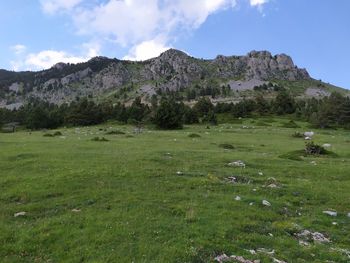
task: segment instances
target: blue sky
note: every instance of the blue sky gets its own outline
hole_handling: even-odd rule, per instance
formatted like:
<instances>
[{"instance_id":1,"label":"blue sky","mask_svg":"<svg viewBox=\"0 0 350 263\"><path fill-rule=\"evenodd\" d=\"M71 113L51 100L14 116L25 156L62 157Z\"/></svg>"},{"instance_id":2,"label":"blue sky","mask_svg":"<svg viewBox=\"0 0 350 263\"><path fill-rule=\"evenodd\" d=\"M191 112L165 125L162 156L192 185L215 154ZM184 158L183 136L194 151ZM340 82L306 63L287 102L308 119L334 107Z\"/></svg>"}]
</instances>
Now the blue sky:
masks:
<instances>
[{"instance_id":1,"label":"blue sky","mask_svg":"<svg viewBox=\"0 0 350 263\"><path fill-rule=\"evenodd\" d=\"M136 60L141 60L156 56L161 52L171 47L182 50L195 57L212 58L219 54L228 55L243 55L252 50L268 50L274 54L283 53L291 55L296 65L307 68L312 77L346 88L350 88L350 0L190 0L9 0L1 0L0 5L0 68L15 70L36 70L47 68L60 61L73 63L83 61L97 55Z\"/></svg>"}]
</instances>

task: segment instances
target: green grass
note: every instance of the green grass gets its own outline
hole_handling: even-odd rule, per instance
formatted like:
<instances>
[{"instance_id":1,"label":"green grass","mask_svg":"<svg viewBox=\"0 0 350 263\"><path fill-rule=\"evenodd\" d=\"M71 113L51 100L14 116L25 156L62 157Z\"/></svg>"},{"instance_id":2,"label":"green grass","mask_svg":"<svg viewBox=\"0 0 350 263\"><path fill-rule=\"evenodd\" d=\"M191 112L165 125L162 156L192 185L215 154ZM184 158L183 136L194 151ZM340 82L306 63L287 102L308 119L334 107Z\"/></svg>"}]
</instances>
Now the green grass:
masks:
<instances>
[{"instance_id":1,"label":"green grass","mask_svg":"<svg viewBox=\"0 0 350 263\"><path fill-rule=\"evenodd\" d=\"M242 119L240 123L225 124L208 128L204 126L186 126L184 130L162 131L147 129L141 134L132 134L133 127L111 124L79 129L60 129L62 137L43 137L44 132L20 132L12 134L0 134L0 262L212 262L215 256L223 253L243 256L248 259L260 259L264 262L272 262L271 257L264 254L251 255L247 250L262 248L275 251L275 258L289 262L349 262L349 257L333 249L350 248L350 219L346 215L350 210L350 133L340 130L327 132L315 130L315 142L319 144L330 143L336 156L302 156L299 161L279 157L303 149L305 145L304 140L290 137L297 129L280 127L287 119L264 119L270 126L256 126L248 119ZM312 244L308 247L301 246L293 235L299 228L321 232L333 241L329 244ZM103 137L108 130L124 131L124 135L108 136L108 141L102 143L91 140L95 137ZM227 166L229 162L240 160L246 164L246 168ZM338 213L337 217L326 216L322 211L334 208ZM279 187L274 189L265 187L274 176ZM298 122L298 131L306 130L306 123ZM237 178L237 184L229 183L226 178L232 176ZM272 203L271 208L260 205L264 199ZM14 213L23 211L28 213L22 217L14 217ZM219 146L227 144L233 145L234 149L227 150ZM200 138L191 138L189 134L199 134ZM240 196L242 201L235 201L235 196ZM250 127L243 130L242 125Z\"/></svg>"}]
</instances>

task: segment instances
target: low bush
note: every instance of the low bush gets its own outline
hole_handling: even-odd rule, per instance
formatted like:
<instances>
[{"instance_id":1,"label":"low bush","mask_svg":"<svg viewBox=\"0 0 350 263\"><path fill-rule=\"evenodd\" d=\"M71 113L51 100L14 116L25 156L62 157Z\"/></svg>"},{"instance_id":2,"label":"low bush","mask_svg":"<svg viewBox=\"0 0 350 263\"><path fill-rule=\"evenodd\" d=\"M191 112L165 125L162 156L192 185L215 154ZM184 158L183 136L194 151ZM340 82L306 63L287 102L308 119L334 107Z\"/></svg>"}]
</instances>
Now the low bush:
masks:
<instances>
[{"instance_id":1,"label":"low bush","mask_svg":"<svg viewBox=\"0 0 350 263\"><path fill-rule=\"evenodd\" d=\"M192 133L188 135L188 137L193 138L200 138L201 136L200 135L195 133Z\"/></svg>"},{"instance_id":2,"label":"low bush","mask_svg":"<svg viewBox=\"0 0 350 263\"><path fill-rule=\"evenodd\" d=\"M99 138L101 137L95 137L91 139L92 141L105 142L109 141L109 140L103 137Z\"/></svg>"},{"instance_id":3,"label":"low bush","mask_svg":"<svg viewBox=\"0 0 350 263\"><path fill-rule=\"evenodd\" d=\"M232 144L224 143L225 144L220 144L219 147L224 149L231 150L235 148Z\"/></svg>"}]
</instances>

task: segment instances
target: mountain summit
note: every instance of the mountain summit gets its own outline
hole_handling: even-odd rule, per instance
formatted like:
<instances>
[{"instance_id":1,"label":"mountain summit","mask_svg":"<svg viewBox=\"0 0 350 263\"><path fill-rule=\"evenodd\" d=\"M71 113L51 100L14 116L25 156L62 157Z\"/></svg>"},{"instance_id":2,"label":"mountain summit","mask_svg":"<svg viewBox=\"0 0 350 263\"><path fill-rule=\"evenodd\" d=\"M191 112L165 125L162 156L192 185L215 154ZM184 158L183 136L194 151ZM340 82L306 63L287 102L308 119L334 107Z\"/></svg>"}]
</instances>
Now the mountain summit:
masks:
<instances>
[{"instance_id":1,"label":"mountain summit","mask_svg":"<svg viewBox=\"0 0 350 263\"><path fill-rule=\"evenodd\" d=\"M166 92L175 92L197 87L219 87L223 85L229 85L232 90L241 83L251 83L247 89L253 89L252 85L259 85L272 81L285 81L289 82L306 81L312 81L307 71L294 65L293 60L286 54L273 55L267 51L252 51L244 56L218 56L214 59L199 59L192 57L181 51L174 49L169 49L156 58L138 62L120 60L103 57L95 57L84 63L72 64L58 63L49 69L37 72L13 72L4 70L0 70L0 106L9 108L23 104L31 98L37 98L57 104L74 101L78 97L105 98L111 96L118 99L124 91L124 99L139 96L149 97L157 93Z\"/></svg>"}]
</instances>

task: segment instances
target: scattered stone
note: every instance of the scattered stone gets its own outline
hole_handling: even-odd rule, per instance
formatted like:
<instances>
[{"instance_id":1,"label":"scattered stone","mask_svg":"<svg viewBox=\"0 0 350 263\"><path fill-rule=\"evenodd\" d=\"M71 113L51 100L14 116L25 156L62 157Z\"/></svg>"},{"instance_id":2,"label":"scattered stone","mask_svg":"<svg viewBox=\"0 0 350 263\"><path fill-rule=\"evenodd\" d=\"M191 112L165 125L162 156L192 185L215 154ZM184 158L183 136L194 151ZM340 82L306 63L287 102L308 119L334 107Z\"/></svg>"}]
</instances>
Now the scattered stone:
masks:
<instances>
[{"instance_id":1,"label":"scattered stone","mask_svg":"<svg viewBox=\"0 0 350 263\"><path fill-rule=\"evenodd\" d=\"M251 206L253 206L255 204L252 202L248 204Z\"/></svg>"},{"instance_id":2,"label":"scattered stone","mask_svg":"<svg viewBox=\"0 0 350 263\"><path fill-rule=\"evenodd\" d=\"M315 165L317 165L316 161L311 161L310 164Z\"/></svg>"},{"instance_id":3,"label":"scattered stone","mask_svg":"<svg viewBox=\"0 0 350 263\"><path fill-rule=\"evenodd\" d=\"M263 172L259 172L258 174L259 176L263 176Z\"/></svg>"},{"instance_id":4,"label":"scattered stone","mask_svg":"<svg viewBox=\"0 0 350 263\"><path fill-rule=\"evenodd\" d=\"M308 132L304 132L304 136L307 137L311 137L315 135L316 134L312 131Z\"/></svg>"},{"instance_id":5,"label":"scattered stone","mask_svg":"<svg viewBox=\"0 0 350 263\"><path fill-rule=\"evenodd\" d=\"M245 166L246 166L244 162L240 160L236 161L235 161L228 164L228 166L242 167L245 168Z\"/></svg>"},{"instance_id":6,"label":"scattered stone","mask_svg":"<svg viewBox=\"0 0 350 263\"><path fill-rule=\"evenodd\" d=\"M288 263L286 261L275 259L277 258L273 258L273 262L276 263Z\"/></svg>"},{"instance_id":7,"label":"scattered stone","mask_svg":"<svg viewBox=\"0 0 350 263\"><path fill-rule=\"evenodd\" d=\"M14 216L15 217L25 216L27 213L23 211L21 212L15 213Z\"/></svg>"},{"instance_id":8,"label":"scattered stone","mask_svg":"<svg viewBox=\"0 0 350 263\"><path fill-rule=\"evenodd\" d=\"M332 225L338 225L338 223L336 222L332 222Z\"/></svg>"},{"instance_id":9,"label":"scattered stone","mask_svg":"<svg viewBox=\"0 0 350 263\"><path fill-rule=\"evenodd\" d=\"M331 216L335 216L333 217L337 216L337 212L333 211L323 211L323 213L328 215Z\"/></svg>"},{"instance_id":10,"label":"scattered stone","mask_svg":"<svg viewBox=\"0 0 350 263\"><path fill-rule=\"evenodd\" d=\"M253 188L252 191L255 192L258 190L255 188Z\"/></svg>"},{"instance_id":11,"label":"scattered stone","mask_svg":"<svg viewBox=\"0 0 350 263\"><path fill-rule=\"evenodd\" d=\"M257 254L255 250L253 249L249 250L245 250L247 251L251 254L253 255Z\"/></svg>"},{"instance_id":12,"label":"scattered stone","mask_svg":"<svg viewBox=\"0 0 350 263\"><path fill-rule=\"evenodd\" d=\"M226 262L230 260L230 256L229 258L226 254L221 254L223 255L220 255L216 257L215 258L214 260L221 263L222 262Z\"/></svg>"},{"instance_id":13,"label":"scattered stone","mask_svg":"<svg viewBox=\"0 0 350 263\"><path fill-rule=\"evenodd\" d=\"M330 148L332 145L328 143L326 143L321 146L325 148Z\"/></svg>"},{"instance_id":14,"label":"scattered stone","mask_svg":"<svg viewBox=\"0 0 350 263\"><path fill-rule=\"evenodd\" d=\"M350 211L347 215L347 217L349 217L350 219Z\"/></svg>"},{"instance_id":15,"label":"scattered stone","mask_svg":"<svg viewBox=\"0 0 350 263\"><path fill-rule=\"evenodd\" d=\"M230 183L236 184L237 182L237 178L233 176L226 178L229 182Z\"/></svg>"},{"instance_id":16,"label":"scattered stone","mask_svg":"<svg viewBox=\"0 0 350 263\"><path fill-rule=\"evenodd\" d=\"M264 206L271 206L271 203L269 201L265 200L263 200L262 203Z\"/></svg>"},{"instance_id":17,"label":"scattered stone","mask_svg":"<svg viewBox=\"0 0 350 263\"><path fill-rule=\"evenodd\" d=\"M275 184L271 184L266 186L269 188L277 188L279 187Z\"/></svg>"},{"instance_id":18,"label":"scattered stone","mask_svg":"<svg viewBox=\"0 0 350 263\"><path fill-rule=\"evenodd\" d=\"M303 139L308 140L312 140L312 138L310 137L306 137Z\"/></svg>"},{"instance_id":19,"label":"scattered stone","mask_svg":"<svg viewBox=\"0 0 350 263\"><path fill-rule=\"evenodd\" d=\"M236 196L235 199L237 201L241 201L241 197L240 196Z\"/></svg>"},{"instance_id":20,"label":"scattered stone","mask_svg":"<svg viewBox=\"0 0 350 263\"><path fill-rule=\"evenodd\" d=\"M327 243L331 242L330 239L326 238L322 233L318 232L312 232L308 230L303 230L303 231L295 235L299 238L304 241L313 241L319 243Z\"/></svg>"},{"instance_id":21,"label":"scattered stone","mask_svg":"<svg viewBox=\"0 0 350 263\"><path fill-rule=\"evenodd\" d=\"M267 234L271 237L273 237L275 236L271 233L269 233Z\"/></svg>"},{"instance_id":22,"label":"scattered stone","mask_svg":"<svg viewBox=\"0 0 350 263\"><path fill-rule=\"evenodd\" d=\"M177 171L176 174L179 175L183 175L183 172L179 171Z\"/></svg>"},{"instance_id":23,"label":"scattered stone","mask_svg":"<svg viewBox=\"0 0 350 263\"><path fill-rule=\"evenodd\" d=\"M257 252L262 253L269 255L274 255L275 254L275 250L273 250L269 251L268 249L264 248L259 248L258 247Z\"/></svg>"},{"instance_id":24,"label":"scattered stone","mask_svg":"<svg viewBox=\"0 0 350 263\"><path fill-rule=\"evenodd\" d=\"M299 240L299 244L303 246L309 246L310 245L307 241L301 240Z\"/></svg>"},{"instance_id":25,"label":"scattered stone","mask_svg":"<svg viewBox=\"0 0 350 263\"><path fill-rule=\"evenodd\" d=\"M221 254L223 255L216 256L214 260L220 263L225 262L231 262L248 263L260 263L260 260L252 260L254 261L248 260L246 259L241 256L239 256L231 255L230 257L225 254Z\"/></svg>"},{"instance_id":26,"label":"scattered stone","mask_svg":"<svg viewBox=\"0 0 350 263\"><path fill-rule=\"evenodd\" d=\"M71 211L76 213L81 212L81 209L75 209L77 208L71 210Z\"/></svg>"}]
</instances>

